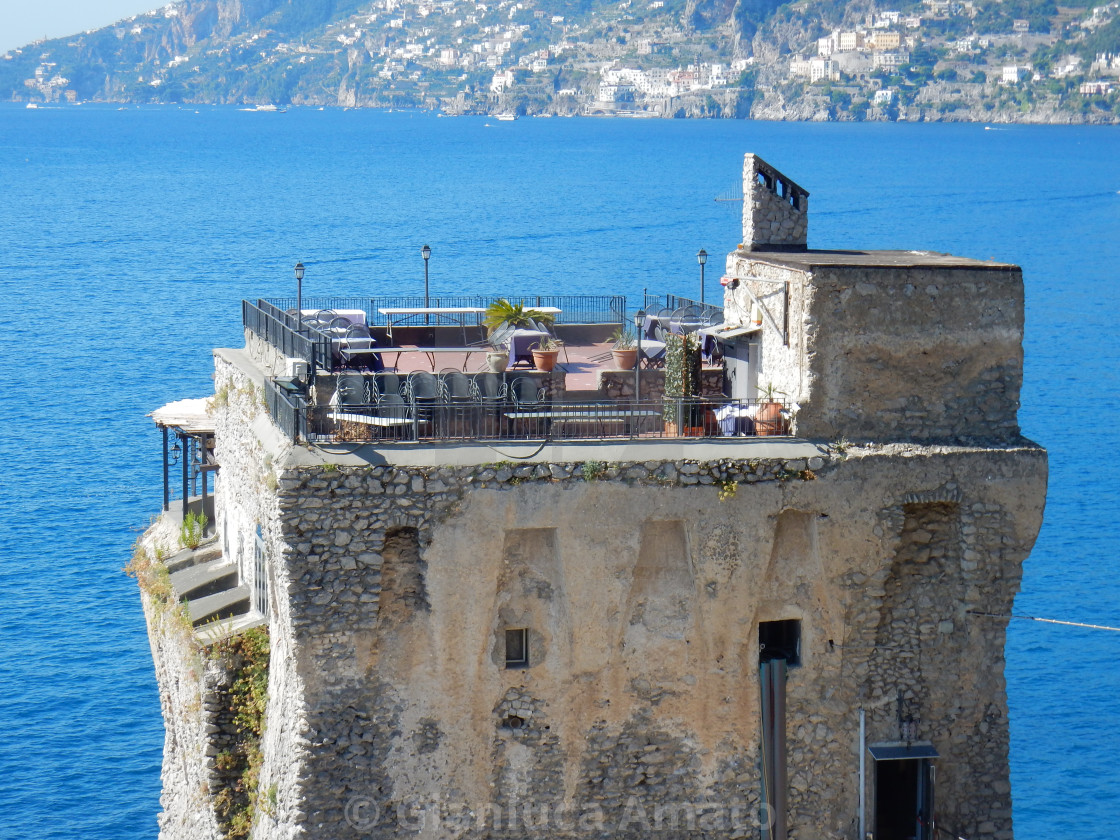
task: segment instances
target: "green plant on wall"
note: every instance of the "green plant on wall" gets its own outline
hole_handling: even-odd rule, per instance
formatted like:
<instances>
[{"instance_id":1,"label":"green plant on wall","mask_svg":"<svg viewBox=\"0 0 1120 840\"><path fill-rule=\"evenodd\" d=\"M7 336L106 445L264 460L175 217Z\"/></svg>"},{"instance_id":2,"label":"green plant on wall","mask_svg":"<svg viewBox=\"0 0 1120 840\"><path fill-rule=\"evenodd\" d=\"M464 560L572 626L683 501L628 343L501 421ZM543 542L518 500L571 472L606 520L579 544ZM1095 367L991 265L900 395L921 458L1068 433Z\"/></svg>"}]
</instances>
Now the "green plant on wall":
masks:
<instances>
[{"instance_id":1,"label":"green plant on wall","mask_svg":"<svg viewBox=\"0 0 1120 840\"><path fill-rule=\"evenodd\" d=\"M665 401L663 415L666 422L676 423L679 419L687 425L695 425L694 411L696 406L689 406L687 414L683 415L678 411L678 400L697 397L700 389L701 355L699 343L693 335L668 334L666 338L665 365Z\"/></svg>"},{"instance_id":2,"label":"green plant on wall","mask_svg":"<svg viewBox=\"0 0 1120 840\"><path fill-rule=\"evenodd\" d=\"M235 781L215 793L215 810L228 840L242 840L250 835L257 804L262 760L261 743L267 699L270 644L267 628L259 627L217 642L208 651L210 658L224 662L232 677L228 694L229 709L236 734L233 743L215 758L219 770ZM275 796L270 789L265 795L270 797L262 810L275 809Z\"/></svg>"},{"instance_id":3,"label":"green plant on wall","mask_svg":"<svg viewBox=\"0 0 1120 840\"><path fill-rule=\"evenodd\" d=\"M196 514L190 510L180 527L179 541L181 546L190 549L196 549L202 542L208 522L207 516L203 513Z\"/></svg>"}]
</instances>

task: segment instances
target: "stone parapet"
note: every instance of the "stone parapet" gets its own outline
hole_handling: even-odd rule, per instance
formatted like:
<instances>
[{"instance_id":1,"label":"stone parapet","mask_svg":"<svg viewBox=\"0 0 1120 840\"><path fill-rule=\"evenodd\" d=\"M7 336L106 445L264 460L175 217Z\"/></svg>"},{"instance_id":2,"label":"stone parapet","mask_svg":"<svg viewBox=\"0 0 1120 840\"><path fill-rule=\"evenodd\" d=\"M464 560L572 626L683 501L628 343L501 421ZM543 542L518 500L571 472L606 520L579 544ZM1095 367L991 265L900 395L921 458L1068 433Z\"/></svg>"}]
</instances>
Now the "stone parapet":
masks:
<instances>
[{"instance_id":1,"label":"stone parapet","mask_svg":"<svg viewBox=\"0 0 1120 840\"><path fill-rule=\"evenodd\" d=\"M804 250L807 246L808 214L808 199L809 193L754 154L747 154L744 159L743 176L743 235L741 247L746 251L767 250Z\"/></svg>"}]
</instances>

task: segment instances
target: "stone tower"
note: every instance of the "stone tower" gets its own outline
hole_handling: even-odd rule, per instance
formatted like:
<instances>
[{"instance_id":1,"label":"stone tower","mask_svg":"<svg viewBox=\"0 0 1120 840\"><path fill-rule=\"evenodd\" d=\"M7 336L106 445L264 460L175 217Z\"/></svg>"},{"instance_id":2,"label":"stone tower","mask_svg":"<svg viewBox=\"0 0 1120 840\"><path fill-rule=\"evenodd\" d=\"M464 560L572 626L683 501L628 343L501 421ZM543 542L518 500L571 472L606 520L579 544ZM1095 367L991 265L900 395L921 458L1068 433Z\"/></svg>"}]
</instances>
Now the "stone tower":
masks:
<instances>
[{"instance_id":1,"label":"stone tower","mask_svg":"<svg viewBox=\"0 0 1120 840\"><path fill-rule=\"evenodd\" d=\"M319 370L300 403L270 336L284 335L284 312L245 303L246 349L217 349L209 426L220 476L215 507L223 572L253 597L244 619L194 629L204 643L259 623L269 628L268 698L258 745L247 751L227 713L233 683L220 659L197 657L156 587L144 593L167 728L161 837L219 837L230 821L214 805L235 799L255 838L601 839L710 838L933 840L937 828L975 839L1012 840L1003 623L973 613L1008 614L1043 515L1047 454L1020 436L1016 416L1022 372L1022 277L1018 267L918 251L814 251L807 249L807 192L752 154L744 165L744 242L727 255L721 369L734 410L762 411L758 388L770 383L786 407L784 435L686 437L651 430L612 434L627 409L566 439L492 441L316 438L315 418L363 421L358 408L337 412L338 374ZM224 757L239 750L256 758L257 793L241 796ZM171 584L203 578L187 552L172 559ZM497 421L526 417L508 405L494 410Z\"/></svg>"}]
</instances>

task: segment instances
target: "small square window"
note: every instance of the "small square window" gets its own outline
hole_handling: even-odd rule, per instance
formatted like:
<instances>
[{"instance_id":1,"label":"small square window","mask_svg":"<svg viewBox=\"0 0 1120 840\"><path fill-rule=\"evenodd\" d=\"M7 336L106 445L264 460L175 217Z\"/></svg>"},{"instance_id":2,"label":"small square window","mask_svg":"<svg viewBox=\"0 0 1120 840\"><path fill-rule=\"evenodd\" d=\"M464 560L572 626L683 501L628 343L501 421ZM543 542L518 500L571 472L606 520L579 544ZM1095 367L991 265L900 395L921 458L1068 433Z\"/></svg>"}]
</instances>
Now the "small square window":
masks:
<instances>
[{"instance_id":1,"label":"small square window","mask_svg":"<svg viewBox=\"0 0 1120 840\"><path fill-rule=\"evenodd\" d=\"M778 659L785 659L788 667L800 666L800 621L795 619L766 622L759 622L759 664Z\"/></svg>"},{"instance_id":2,"label":"small square window","mask_svg":"<svg viewBox=\"0 0 1120 840\"><path fill-rule=\"evenodd\" d=\"M505 662L506 668L524 668L529 666L528 631L524 628L506 629L505 634Z\"/></svg>"}]
</instances>

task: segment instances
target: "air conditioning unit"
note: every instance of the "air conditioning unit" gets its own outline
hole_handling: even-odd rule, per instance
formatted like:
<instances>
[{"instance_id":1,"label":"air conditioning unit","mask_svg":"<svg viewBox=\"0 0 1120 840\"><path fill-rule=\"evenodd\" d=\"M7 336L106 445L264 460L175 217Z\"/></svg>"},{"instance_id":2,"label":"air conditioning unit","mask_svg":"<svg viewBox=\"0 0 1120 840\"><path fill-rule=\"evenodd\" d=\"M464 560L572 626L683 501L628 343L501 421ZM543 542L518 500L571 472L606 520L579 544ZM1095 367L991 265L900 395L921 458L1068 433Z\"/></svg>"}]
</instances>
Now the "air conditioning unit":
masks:
<instances>
[{"instance_id":1,"label":"air conditioning unit","mask_svg":"<svg viewBox=\"0 0 1120 840\"><path fill-rule=\"evenodd\" d=\"M283 377L302 380L307 378L308 373L308 364L306 360L299 358L285 358L283 368Z\"/></svg>"}]
</instances>

